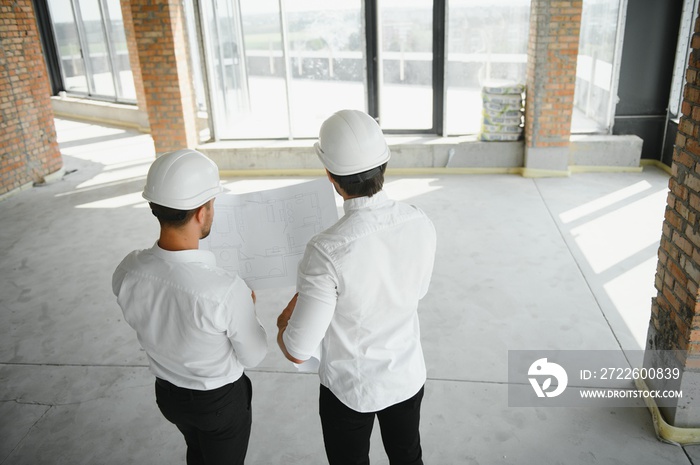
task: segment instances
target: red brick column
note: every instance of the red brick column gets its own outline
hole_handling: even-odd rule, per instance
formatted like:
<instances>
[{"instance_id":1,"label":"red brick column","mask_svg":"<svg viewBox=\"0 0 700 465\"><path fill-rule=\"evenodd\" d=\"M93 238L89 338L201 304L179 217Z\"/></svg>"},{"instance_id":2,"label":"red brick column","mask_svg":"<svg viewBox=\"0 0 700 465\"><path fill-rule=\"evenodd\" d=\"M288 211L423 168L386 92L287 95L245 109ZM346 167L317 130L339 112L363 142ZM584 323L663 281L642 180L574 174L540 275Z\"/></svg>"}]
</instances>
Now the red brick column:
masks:
<instances>
[{"instance_id":1,"label":"red brick column","mask_svg":"<svg viewBox=\"0 0 700 465\"><path fill-rule=\"evenodd\" d=\"M700 393L700 227L698 221L700 217L700 17L696 22L686 80L682 110L674 150L668 200L663 227L655 283L658 293L652 301L652 311L647 341L647 366L664 367L669 363L674 363L682 369L682 378L675 383L647 380L653 389L667 388L682 389L684 398L677 400L677 407L662 410L668 422L679 427L700 426L700 404L691 400ZM655 350L677 350L680 357L672 361L655 359L649 355Z\"/></svg>"},{"instance_id":2,"label":"red brick column","mask_svg":"<svg viewBox=\"0 0 700 465\"><path fill-rule=\"evenodd\" d=\"M131 0L131 10L151 132L157 153L188 147L192 148L197 145L196 116L196 104L194 95L186 35L184 7L181 2L173 0Z\"/></svg>"},{"instance_id":3,"label":"red brick column","mask_svg":"<svg viewBox=\"0 0 700 465\"><path fill-rule=\"evenodd\" d=\"M50 98L50 87L31 0L17 0L0 4L0 195L33 182L41 182L46 175L58 171L62 166L62 160L57 141Z\"/></svg>"},{"instance_id":4,"label":"red brick column","mask_svg":"<svg viewBox=\"0 0 700 465\"><path fill-rule=\"evenodd\" d=\"M549 0L532 0L528 52L526 105L525 110L525 176L545 176L568 175L569 155L569 140L573 107L582 5L582 0L553 1Z\"/></svg>"}]
</instances>

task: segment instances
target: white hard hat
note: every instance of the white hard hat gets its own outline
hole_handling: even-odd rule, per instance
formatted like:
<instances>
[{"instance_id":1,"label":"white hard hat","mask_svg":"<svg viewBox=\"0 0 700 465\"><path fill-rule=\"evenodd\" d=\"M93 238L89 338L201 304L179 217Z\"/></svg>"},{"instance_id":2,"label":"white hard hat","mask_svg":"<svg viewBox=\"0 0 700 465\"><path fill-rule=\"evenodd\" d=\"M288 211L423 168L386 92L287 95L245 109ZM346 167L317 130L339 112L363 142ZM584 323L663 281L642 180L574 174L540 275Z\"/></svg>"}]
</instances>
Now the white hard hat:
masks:
<instances>
[{"instance_id":1,"label":"white hard hat","mask_svg":"<svg viewBox=\"0 0 700 465\"><path fill-rule=\"evenodd\" d=\"M390 158L390 151L382 132L376 121L366 113L356 110L342 110L335 113L324 122L320 129L318 142L314 145L316 152L324 166L333 174L343 176L361 173L386 163Z\"/></svg>"},{"instance_id":2,"label":"white hard hat","mask_svg":"<svg viewBox=\"0 0 700 465\"><path fill-rule=\"evenodd\" d=\"M161 155L154 161L149 169L145 187L142 195L147 201L163 206L178 210L191 210L199 207L223 191L220 183L218 167L213 161L200 152L189 149L183 149Z\"/></svg>"}]
</instances>

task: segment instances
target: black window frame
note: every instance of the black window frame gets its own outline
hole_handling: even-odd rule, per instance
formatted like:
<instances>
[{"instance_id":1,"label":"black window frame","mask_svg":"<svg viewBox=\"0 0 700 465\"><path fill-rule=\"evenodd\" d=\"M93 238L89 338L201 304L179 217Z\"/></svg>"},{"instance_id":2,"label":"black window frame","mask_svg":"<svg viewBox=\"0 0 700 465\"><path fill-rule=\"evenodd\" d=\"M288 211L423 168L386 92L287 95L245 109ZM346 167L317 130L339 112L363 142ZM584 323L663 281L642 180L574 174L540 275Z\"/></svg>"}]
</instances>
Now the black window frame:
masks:
<instances>
[{"instance_id":1,"label":"black window frame","mask_svg":"<svg viewBox=\"0 0 700 465\"><path fill-rule=\"evenodd\" d=\"M432 80L433 102L432 109L433 115L431 128L425 129L383 129L384 133L397 135L420 134L444 136L444 120L445 61L445 56L447 0L433 0ZM381 84L379 80L379 47L377 30L379 26L377 10L379 0L365 0L364 4L365 12L365 29L367 81L367 102L368 114L377 120L381 126L380 113L379 90Z\"/></svg>"},{"instance_id":2,"label":"black window frame","mask_svg":"<svg viewBox=\"0 0 700 465\"><path fill-rule=\"evenodd\" d=\"M80 47L86 74L88 92L78 92L66 90L64 77L60 62L61 58L59 53L48 0L32 0L47 70L49 76L52 95L57 95L61 92L65 92L69 95L96 101L109 102L127 105L138 105L136 99L124 97L120 82L114 67L114 61L115 52L107 29L112 27L106 5L102 0L98 0L105 34L105 44L109 50L110 70L114 88L114 95L106 95L92 92L90 83L91 75L90 69L91 63L84 56L85 50L84 37L80 37ZM81 25L77 24L80 30Z\"/></svg>"}]
</instances>

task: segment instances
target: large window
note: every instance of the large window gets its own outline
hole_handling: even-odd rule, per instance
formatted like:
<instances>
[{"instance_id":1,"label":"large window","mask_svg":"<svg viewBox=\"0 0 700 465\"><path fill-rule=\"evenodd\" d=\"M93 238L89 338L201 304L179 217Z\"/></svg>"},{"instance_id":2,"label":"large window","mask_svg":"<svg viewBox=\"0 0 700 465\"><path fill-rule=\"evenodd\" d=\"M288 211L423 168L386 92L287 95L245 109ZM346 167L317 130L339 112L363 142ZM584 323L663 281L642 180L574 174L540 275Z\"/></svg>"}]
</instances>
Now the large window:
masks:
<instances>
[{"instance_id":1,"label":"large window","mask_svg":"<svg viewBox=\"0 0 700 465\"><path fill-rule=\"evenodd\" d=\"M315 137L322 121L333 112L343 108L365 109L365 49L361 1L300 0L289 2L274 0L206 0L201 2L207 66L210 86L215 138L292 138Z\"/></svg>"},{"instance_id":2,"label":"large window","mask_svg":"<svg viewBox=\"0 0 700 465\"><path fill-rule=\"evenodd\" d=\"M133 103L136 99L126 42L120 4L118 0L48 0L62 82L59 86L68 93L124 102Z\"/></svg>"},{"instance_id":3,"label":"large window","mask_svg":"<svg viewBox=\"0 0 700 465\"><path fill-rule=\"evenodd\" d=\"M187 0L200 9L188 14L191 20L199 19L203 38L204 64L210 97L209 108L215 139L282 138L316 138L321 122L338 109L348 108L364 110L376 118L386 133L470 134L478 132L481 112L480 86L487 80L504 79L524 84L530 0L456 0L446 1L418 0Z\"/></svg>"},{"instance_id":4,"label":"large window","mask_svg":"<svg viewBox=\"0 0 700 465\"><path fill-rule=\"evenodd\" d=\"M321 122L329 115L341 108L366 110L365 99L365 43L363 35L362 0L329 1L325 0L286 1L286 38L289 46L285 52L288 57L287 77L289 84L289 110L291 121L291 133L293 137L316 137Z\"/></svg>"},{"instance_id":5,"label":"large window","mask_svg":"<svg viewBox=\"0 0 700 465\"><path fill-rule=\"evenodd\" d=\"M481 87L486 83L509 83L525 84L529 27L530 0L449 0L446 84L446 133L451 135L456 134L471 134L479 131L481 123L482 100Z\"/></svg>"},{"instance_id":6,"label":"large window","mask_svg":"<svg viewBox=\"0 0 700 465\"><path fill-rule=\"evenodd\" d=\"M379 33L378 42L380 70L379 81L379 120L384 130L430 130L433 126L433 0L416 0L408 2L404 0L383 0L378 2Z\"/></svg>"},{"instance_id":7,"label":"large window","mask_svg":"<svg viewBox=\"0 0 700 465\"><path fill-rule=\"evenodd\" d=\"M621 49L620 25L624 17L624 10L620 3L627 0L584 0L582 11L574 103L571 131L575 133L607 133L611 130L614 116L614 106L616 102L616 86L618 78L619 56Z\"/></svg>"},{"instance_id":8,"label":"large window","mask_svg":"<svg viewBox=\"0 0 700 465\"><path fill-rule=\"evenodd\" d=\"M200 110L207 111L214 139L299 138L316 137L319 126L331 113L344 108L361 109L376 118L386 133L416 133L446 135L478 134L482 116L482 85L495 82L525 83L529 26L530 0L299 0L184 0L191 56L196 74L192 77ZM56 52L54 69L60 69L59 88L73 94L130 103L136 100L119 0L48 0ZM583 0L583 7L571 132L610 133L614 114L622 30L627 0ZM670 108L672 116L678 113L686 55L678 57ZM691 23L698 0L684 0L687 24Z\"/></svg>"}]
</instances>

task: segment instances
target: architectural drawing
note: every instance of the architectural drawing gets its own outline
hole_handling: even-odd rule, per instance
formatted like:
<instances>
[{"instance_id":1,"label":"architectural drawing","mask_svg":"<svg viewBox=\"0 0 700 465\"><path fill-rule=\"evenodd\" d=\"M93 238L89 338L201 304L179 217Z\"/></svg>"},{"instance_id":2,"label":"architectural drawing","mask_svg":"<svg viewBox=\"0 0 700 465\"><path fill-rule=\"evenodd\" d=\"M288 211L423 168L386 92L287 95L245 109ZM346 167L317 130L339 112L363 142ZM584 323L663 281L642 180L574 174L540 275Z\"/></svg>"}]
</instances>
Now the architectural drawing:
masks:
<instances>
[{"instance_id":1,"label":"architectural drawing","mask_svg":"<svg viewBox=\"0 0 700 465\"><path fill-rule=\"evenodd\" d=\"M209 237L201 241L202 248L211 250L216 256L218 265L228 270L237 272L253 290L262 288L292 286L296 283L297 264L303 256L306 244L310 238L332 225L339 217L331 184L324 178L291 186L244 194L222 194L216 200L214 221Z\"/></svg>"}]
</instances>

